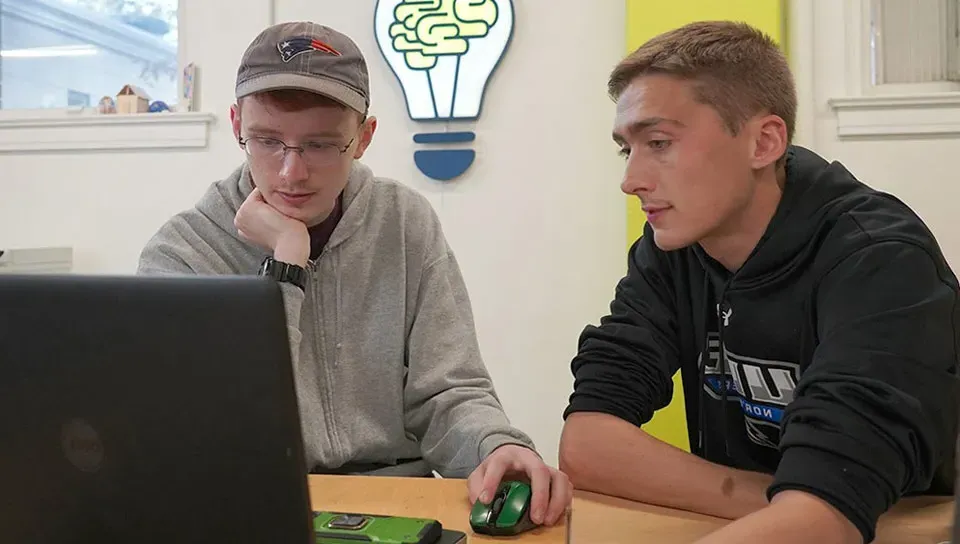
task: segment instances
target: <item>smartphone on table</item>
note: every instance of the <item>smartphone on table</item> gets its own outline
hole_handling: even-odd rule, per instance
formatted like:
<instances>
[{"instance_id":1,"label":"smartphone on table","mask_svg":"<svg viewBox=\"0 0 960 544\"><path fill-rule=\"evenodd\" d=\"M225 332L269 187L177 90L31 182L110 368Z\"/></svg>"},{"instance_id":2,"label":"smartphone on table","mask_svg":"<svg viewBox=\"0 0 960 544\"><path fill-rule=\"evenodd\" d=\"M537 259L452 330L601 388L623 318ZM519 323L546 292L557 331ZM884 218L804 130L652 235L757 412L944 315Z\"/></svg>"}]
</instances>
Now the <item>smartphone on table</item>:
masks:
<instances>
[{"instance_id":1,"label":"smartphone on table","mask_svg":"<svg viewBox=\"0 0 960 544\"><path fill-rule=\"evenodd\" d=\"M439 521L431 519L338 512L314 512L314 529L317 544L356 544L363 542L382 544L433 544L466 542L466 535L455 531L445 531Z\"/></svg>"}]
</instances>

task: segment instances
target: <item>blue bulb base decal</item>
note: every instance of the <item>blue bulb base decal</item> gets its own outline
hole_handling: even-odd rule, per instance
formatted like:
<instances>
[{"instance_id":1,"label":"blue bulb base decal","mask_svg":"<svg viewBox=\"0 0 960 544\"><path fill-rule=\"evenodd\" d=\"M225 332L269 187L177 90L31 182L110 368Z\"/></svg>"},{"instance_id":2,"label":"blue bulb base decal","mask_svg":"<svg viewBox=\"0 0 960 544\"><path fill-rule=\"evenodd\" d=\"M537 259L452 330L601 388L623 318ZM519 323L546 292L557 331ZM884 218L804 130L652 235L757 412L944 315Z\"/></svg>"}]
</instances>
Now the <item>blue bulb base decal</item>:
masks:
<instances>
[{"instance_id":1,"label":"blue bulb base decal","mask_svg":"<svg viewBox=\"0 0 960 544\"><path fill-rule=\"evenodd\" d=\"M414 161L420 172L432 179L442 181L448 181L465 173L474 162L476 154L473 149L439 149L429 149L414 151ZM420 144L461 144L473 142L476 138L476 133L466 131L462 132L450 132L420 133L413 136L414 142Z\"/></svg>"},{"instance_id":2,"label":"blue bulb base decal","mask_svg":"<svg viewBox=\"0 0 960 544\"><path fill-rule=\"evenodd\" d=\"M472 132L441 132L439 133L425 133L415 134L413 138L415 143L462 143L473 142L477 136Z\"/></svg>"},{"instance_id":3,"label":"blue bulb base decal","mask_svg":"<svg viewBox=\"0 0 960 544\"><path fill-rule=\"evenodd\" d=\"M475 157L475 151L471 149L431 149L429 150L419 150L414 153L414 161L421 173L430 178L440 181L448 181L462 175L473 164Z\"/></svg>"}]
</instances>

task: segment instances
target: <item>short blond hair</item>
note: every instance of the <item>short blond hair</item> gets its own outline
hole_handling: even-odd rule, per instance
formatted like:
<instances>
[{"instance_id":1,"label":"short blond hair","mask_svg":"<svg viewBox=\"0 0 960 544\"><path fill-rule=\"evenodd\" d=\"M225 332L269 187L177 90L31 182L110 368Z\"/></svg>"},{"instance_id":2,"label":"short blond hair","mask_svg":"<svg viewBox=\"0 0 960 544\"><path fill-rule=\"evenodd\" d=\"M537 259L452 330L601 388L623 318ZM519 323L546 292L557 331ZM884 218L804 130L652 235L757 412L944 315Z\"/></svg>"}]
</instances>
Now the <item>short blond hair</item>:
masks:
<instances>
[{"instance_id":1,"label":"short blond hair","mask_svg":"<svg viewBox=\"0 0 960 544\"><path fill-rule=\"evenodd\" d=\"M617 65L609 76L608 90L611 97L616 101L628 85L638 77L654 74L665 74L694 82L694 94L698 101L715 109L730 133L736 135L746 120L757 114L773 114L782 118L786 126L788 143L792 141L795 129L797 104L795 83L785 56L776 43L767 35L746 23L727 21L704 21L692 23L659 35L646 42Z\"/></svg>"}]
</instances>

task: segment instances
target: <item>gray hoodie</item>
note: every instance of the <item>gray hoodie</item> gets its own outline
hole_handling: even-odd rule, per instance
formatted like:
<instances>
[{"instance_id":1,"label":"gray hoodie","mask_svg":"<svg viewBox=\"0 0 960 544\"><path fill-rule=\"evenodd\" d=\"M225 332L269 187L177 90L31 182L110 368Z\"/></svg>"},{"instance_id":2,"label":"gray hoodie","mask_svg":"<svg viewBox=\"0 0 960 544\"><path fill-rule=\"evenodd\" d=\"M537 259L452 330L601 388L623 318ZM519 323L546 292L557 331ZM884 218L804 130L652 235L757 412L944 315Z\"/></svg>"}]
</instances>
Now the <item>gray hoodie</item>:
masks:
<instances>
[{"instance_id":1,"label":"gray hoodie","mask_svg":"<svg viewBox=\"0 0 960 544\"><path fill-rule=\"evenodd\" d=\"M396 475L425 475L434 470L446 477L466 477L494 448L511 442L533 448L531 438L510 426L479 353L469 298L456 260L445 238L434 210L421 194L394 181L373 176L369 168L355 162L343 195L343 215L318 260L309 262L306 292L282 283L309 469L351 471L348 466L367 463L389 465L368 473ZM266 253L240 238L234 225L235 213L253 187L247 166L243 165L228 178L213 184L194 208L178 214L160 228L141 253L138 274L255 274Z\"/></svg>"}]
</instances>

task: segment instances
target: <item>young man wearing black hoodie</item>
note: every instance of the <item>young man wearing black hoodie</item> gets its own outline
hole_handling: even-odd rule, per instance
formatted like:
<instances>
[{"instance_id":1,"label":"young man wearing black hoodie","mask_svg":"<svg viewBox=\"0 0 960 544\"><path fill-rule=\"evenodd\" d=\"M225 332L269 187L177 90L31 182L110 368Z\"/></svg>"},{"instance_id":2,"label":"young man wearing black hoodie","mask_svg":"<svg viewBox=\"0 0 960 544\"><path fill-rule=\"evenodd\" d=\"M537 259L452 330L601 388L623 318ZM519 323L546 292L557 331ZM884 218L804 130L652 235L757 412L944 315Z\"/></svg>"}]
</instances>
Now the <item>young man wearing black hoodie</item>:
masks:
<instances>
[{"instance_id":1,"label":"young man wearing black hoodie","mask_svg":"<svg viewBox=\"0 0 960 544\"><path fill-rule=\"evenodd\" d=\"M641 199L648 223L629 253L627 274L618 285L609 315L583 331L572 367L575 378L560 446L561 466L577 487L736 520L702 542L855 543L873 541L878 517L905 495L952 493L957 425L958 365L958 284L933 235L905 204L858 181L845 167L791 144L796 116L795 89L788 65L776 44L757 30L740 23L702 21L653 38L615 67L608 87L617 104L613 136L627 160L622 190ZM692 454L655 439L639 428L672 399L672 376L681 372Z\"/></svg>"}]
</instances>

